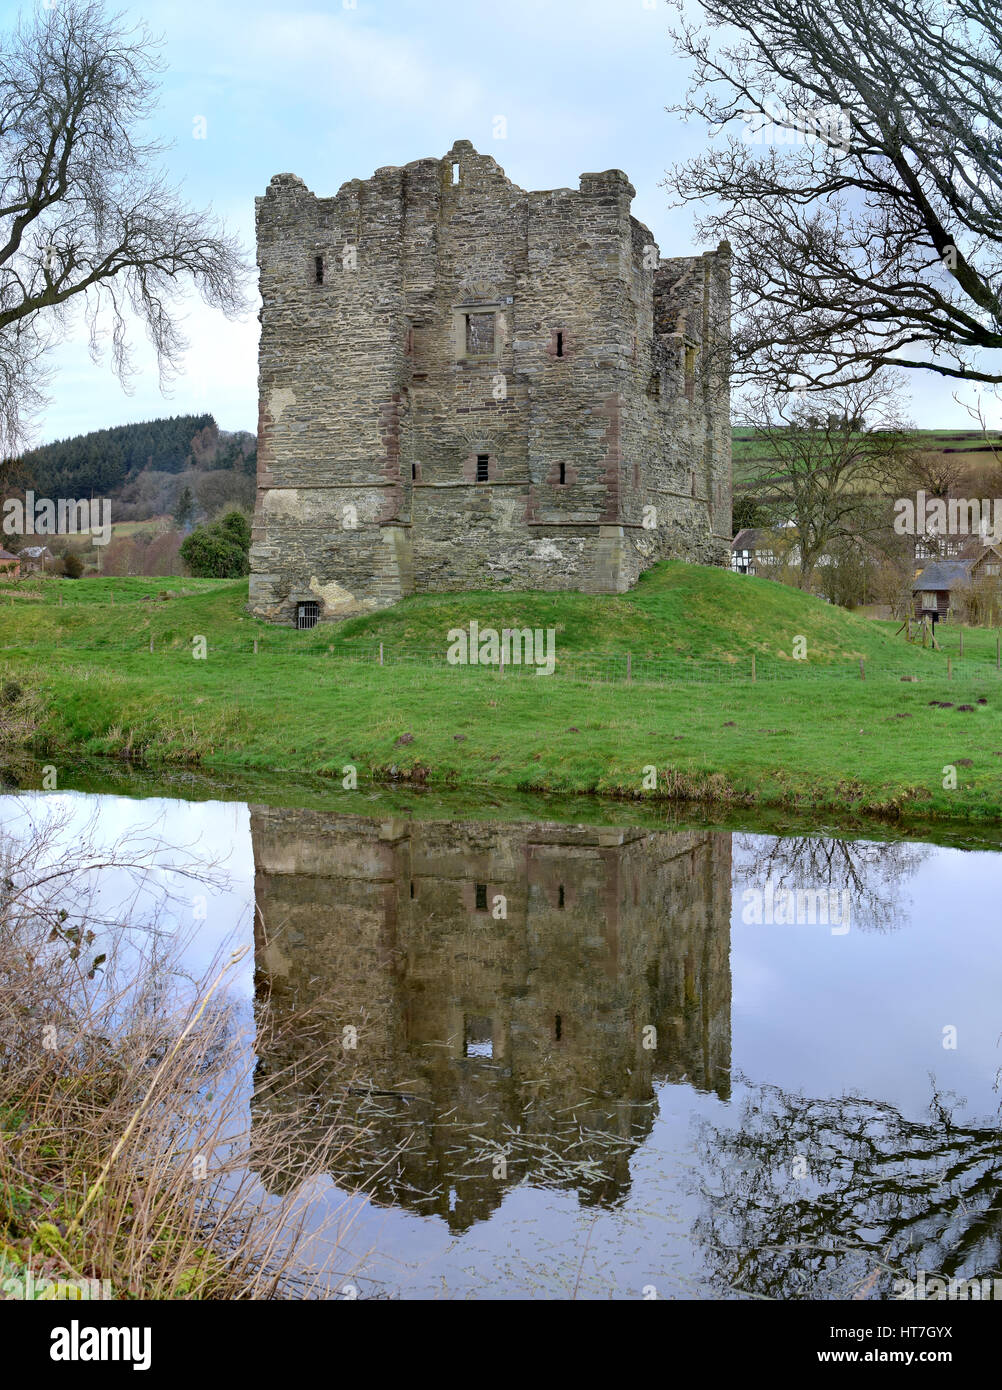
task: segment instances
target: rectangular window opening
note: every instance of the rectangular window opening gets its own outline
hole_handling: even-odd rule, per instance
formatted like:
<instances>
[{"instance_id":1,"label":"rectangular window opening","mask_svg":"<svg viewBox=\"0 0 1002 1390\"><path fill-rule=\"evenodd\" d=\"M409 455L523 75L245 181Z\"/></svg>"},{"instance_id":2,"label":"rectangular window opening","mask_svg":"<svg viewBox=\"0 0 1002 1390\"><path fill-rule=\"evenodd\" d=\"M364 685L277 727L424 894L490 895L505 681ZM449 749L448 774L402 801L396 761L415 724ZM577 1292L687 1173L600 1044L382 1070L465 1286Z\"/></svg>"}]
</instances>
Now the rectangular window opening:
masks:
<instances>
[{"instance_id":1,"label":"rectangular window opening","mask_svg":"<svg viewBox=\"0 0 1002 1390\"><path fill-rule=\"evenodd\" d=\"M465 315L466 329L466 351L468 355L475 356L492 355L495 350L495 315L492 311L484 313L470 313Z\"/></svg>"},{"instance_id":2,"label":"rectangular window opening","mask_svg":"<svg viewBox=\"0 0 1002 1390\"><path fill-rule=\"evenodd\" d=\"M487 911L487 884L476 884L475 891L475 906L477 911Z\"/></svg>"},{"instance_id":3,"label":"rectangular window opening","mask_svg":"<svg viewBox=\"0 0 1002 1390\"><path fill-rule=\"evenodd\" d=\"M452 163L452 168L451 172L452 176L452 183L454 186L459 184L460 180L460 164L457 160Z\"/></svg>"},{"instance_id":4,"label":"rectangular window opening","mask_svg":"<svg viewBox=\"0 0 1002 1390\"><path fill-rule=\"evenodd\" d=\"M491 1018L467 1016L464 1022L464 1056L489 1059L493 1058L493 1022Z\"/></svg>"},{"instance_id":5,"label":"rectangular window opening","mask_svg":"<svg viewBox=\"0 0 1002 1390\"><path fill-rule=\"evenodd\" d=\"M485 482L489 480L489 454L478 454L476 468L476 482Z\"/></svg>"},{"instance_id":6,"label":"rectangular window opening","mask_svg":"<svg viewBox=\"0 0 1002 1390\"><path fill-rule=\"evenodd\" d=\"M554 1037L557 1042L561 1041L562 1037L562 1015L556 1014L554 1021Z\"/></svg>"},{"instance_id":7,"label":"rectangular window opening","mask_svg":"<svg viewBox=\"0 0 1002 1390\"><path fill-rule=\"evenodd\" d=\"M559 462L559 482L562 486L566 481L566 464L563 462Z\"/></svg>"},{"instance_id":8,"label":"rectangular window opening","mask_svg":"<svg viewBox=\"0 0 1002 1390\"><path fill-rule=\"evenodd\" d=\"M563 332L557 332L556 339L556 356L561 357L564 355L563 350Z\"/></svg>"},{"instance_id":9,"label":"rectangular window opening","mask_svg":"<svg viewBox=\"0 0 1002 1390\"><path fill-rule=\"evenodd\" d=\"M317 625L319 618L319 603L315 601L305 601L297 604L296 625L297 629L310 629Z\"/></svg>"},{"instance_id":10,"label":"rectangular window opening","mask_svg":"<svg viewBox=\"0 0 1002 1390\"><path fill-rule=\"evenodd\" d=\"M565 894L564 885L560 884L558 891L558 907L562 909L565 905Z\"/></svg>"},{"instance_id":11,"label":"rectangular window opening","mask_svg":"<svg viewBox=\"0 0 1002 1390\"><path fill-rule=\"evenodd\" d=\"M321 286L324 282L324 260L323 256L319 254L315 256L315 283Z\"/></svg>"}]
</instances>

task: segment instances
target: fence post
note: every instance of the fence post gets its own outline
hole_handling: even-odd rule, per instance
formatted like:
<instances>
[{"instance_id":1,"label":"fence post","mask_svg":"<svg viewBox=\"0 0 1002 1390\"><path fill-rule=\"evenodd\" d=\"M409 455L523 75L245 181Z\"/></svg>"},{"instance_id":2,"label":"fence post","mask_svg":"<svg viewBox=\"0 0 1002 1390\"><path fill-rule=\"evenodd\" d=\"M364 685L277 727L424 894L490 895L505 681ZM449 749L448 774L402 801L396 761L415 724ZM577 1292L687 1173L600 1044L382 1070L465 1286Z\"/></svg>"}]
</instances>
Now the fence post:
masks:
<instances>
[{"instance_id":1,"label":"fence post","mask_svg":"<svg viewBox=\"0 0 1002 1390\"><path fill-rule=\"evenodd\" d=\"M383 652L383 644L381 641L379 644L379 659L378 663L381 667L384 663Z\"/></svg>"},{"instance_id":2,"label":"fence post","mask_svg":"<svg viewBox=\"0 0 1002 1390\"><path fill-rule=\"evenodd\" d=\"M259 639L255 638L253 644L253 649L254 655L258 655L258 640Z\"/></svg>"},{"instance_id":3,"label":"fence post","mask_svg":"<svg viewBox=\"0 0 1002 1390\"><path fill-rule=\"evenodd\" d=\"M149 650L152 655L154 652L154 639L151 635L149 645Z\"/></svg>"},{"instance_id":4,"label":"fence post","mask_svg":"<svg viewBox=\"0 0 1002 1390\"><path fill-rule=\"evenodd\" d=\"M996 664L997 670L1002 669L1002 639L999 634L997 634L996 645Z\"/></svg>"},{"instance_id":5,"label":"fence post","mask_svg":"<svg viewBox=\"0 0 1002 1390\"><path fill-rule=\"evenodd\" d=\"M753 652L751 659L751 679L754 684L756 681L756 658Z\"/></svg>"},{"instance_id":6,"label":"fence post","mask_svg":"<svg viewBox=\"0 0 1002 1390\"><path fill-rule=\"evenodd\" d=\"M860 679L865 681L865 669L864 658L860 657L859 661Z\"/></svg>"}]
</instances>

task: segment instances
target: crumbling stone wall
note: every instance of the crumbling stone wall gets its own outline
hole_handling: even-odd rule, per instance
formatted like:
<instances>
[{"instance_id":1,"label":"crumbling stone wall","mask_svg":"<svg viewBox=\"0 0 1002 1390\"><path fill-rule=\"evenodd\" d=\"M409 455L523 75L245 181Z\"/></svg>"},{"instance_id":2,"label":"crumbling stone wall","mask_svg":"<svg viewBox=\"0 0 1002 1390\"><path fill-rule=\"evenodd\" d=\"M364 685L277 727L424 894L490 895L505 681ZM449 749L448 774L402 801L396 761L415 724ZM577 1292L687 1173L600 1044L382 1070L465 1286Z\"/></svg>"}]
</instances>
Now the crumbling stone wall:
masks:
<instances>
[{"instance_id":1,"label":"crumbling stone wall","mask_svg":"<svg viewBox=\"0 0 1002 1390\"><path fill-rule=\"evenodd\" d=\"M730 543L731 467L726 355L729 333L729 250L663 261L649 231L629 213L634 190L621 170L581 175L579 188L527 193L510 182L493 159L460 140L443 159L426 159L349 182L333 198L317 198L294 174L277 175L256 207L262 296L258 497L251 554L251 611L276 621L293 622L297 601L315 599L325 619L339 619L393 603L408 593L498 587L623 592L654 561L671 556L722 564Z\"/></svg>"}]
</instances>

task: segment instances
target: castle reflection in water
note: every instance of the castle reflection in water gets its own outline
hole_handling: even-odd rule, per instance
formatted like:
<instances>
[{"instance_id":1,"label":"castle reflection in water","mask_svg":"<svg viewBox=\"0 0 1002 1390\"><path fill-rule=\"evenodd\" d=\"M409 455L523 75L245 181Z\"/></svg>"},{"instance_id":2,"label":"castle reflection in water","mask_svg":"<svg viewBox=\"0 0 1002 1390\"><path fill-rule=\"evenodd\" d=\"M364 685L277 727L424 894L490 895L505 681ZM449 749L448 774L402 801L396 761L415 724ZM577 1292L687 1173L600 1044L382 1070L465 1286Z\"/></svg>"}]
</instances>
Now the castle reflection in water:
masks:
<instances>
[{"instance_id":1,"label":"castle reflection in water","mask_svg":"<svg viewBox=\"0 0 1002 1390\"><path fill-rule=\"evenodd\" d=\"M274 1113L293 1099L323 1120L351 1069L349 1105L366 1132L339 1159L333 1178L343 1186L364 1186L376 1200L440 1216L457 1232L490 1215L513 1185L525 1180L576 1190L581 1203L612 1204L630 1190L629 1160L654 1123L658 1083L680 1083L727 1098L730 1085L730 981L731 837L726 833L605 829L540 822L515 824L381 819L254 806L251 815L256 881L257 996L269 1006L280 1041L262 1032L254 1104L256 1114ZM281 1024L303 1012L313 1015L302 1036ZM272 1080L291 1066L303 1073L292 1089ZM296 1163L291 1159L281 1185L296 1185Z\"/></svg>"}]
</instances>

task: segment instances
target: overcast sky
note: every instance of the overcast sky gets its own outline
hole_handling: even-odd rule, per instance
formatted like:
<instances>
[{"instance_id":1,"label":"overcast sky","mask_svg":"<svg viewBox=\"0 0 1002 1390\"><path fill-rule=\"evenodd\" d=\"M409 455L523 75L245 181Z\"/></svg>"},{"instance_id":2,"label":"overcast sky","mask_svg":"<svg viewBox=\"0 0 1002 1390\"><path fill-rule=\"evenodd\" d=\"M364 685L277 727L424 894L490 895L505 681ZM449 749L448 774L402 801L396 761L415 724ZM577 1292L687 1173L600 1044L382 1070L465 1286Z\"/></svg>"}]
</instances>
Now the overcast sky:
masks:
<instances>
[{"instance_id":1,"label":"overcast sky","mask_svg":"<svg viewBox=\"0 0 1002 1390\"><path fill-rule=\"evenodd\" d=\"M685 90L686 69L670 50L665 0L357 0L326 0L304 7L249 0L203 0L178 4L152 2L120 7L163 37L166 64L157 133L175 142L166 162L192 204L212 204L253 253L253 201L276 172L293 171L316 193L329 197L349 178L367 177L377 168L445 154L458 137L493 155L517 184L530 188L576 187L582 171L623 168L638 191L633 212L651 228L664 256L698 250L689 211L672 211L663 181L670 165L705 146L709 136L701 124L687 125L664 110ZM142 343L132 395L125 394L108 367L92 365L81 328L57 353L51 405L37 423L35 442L167 414L211 411L222 428L256 430L256 317L233 325L193 301L186 312L191 345L183 373L166 397L160 391L152 356ZM918 426L971 426L970 418L952 399L954 386L924 372L912 385L911 417ZM11 27L21 6L0 0L0 29ZM506 138L495 138L497 116L505 117Z\"/></svg>"}]
</instances>

